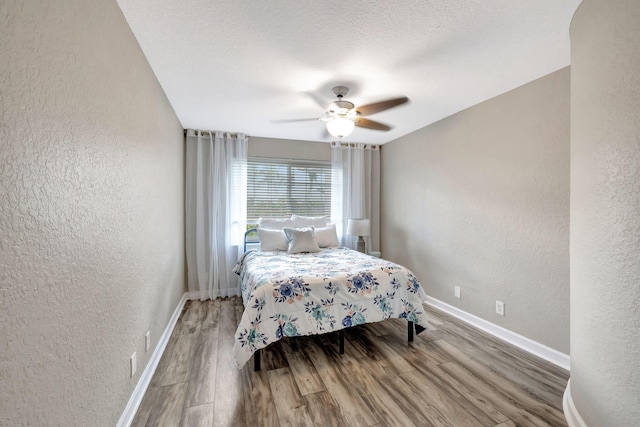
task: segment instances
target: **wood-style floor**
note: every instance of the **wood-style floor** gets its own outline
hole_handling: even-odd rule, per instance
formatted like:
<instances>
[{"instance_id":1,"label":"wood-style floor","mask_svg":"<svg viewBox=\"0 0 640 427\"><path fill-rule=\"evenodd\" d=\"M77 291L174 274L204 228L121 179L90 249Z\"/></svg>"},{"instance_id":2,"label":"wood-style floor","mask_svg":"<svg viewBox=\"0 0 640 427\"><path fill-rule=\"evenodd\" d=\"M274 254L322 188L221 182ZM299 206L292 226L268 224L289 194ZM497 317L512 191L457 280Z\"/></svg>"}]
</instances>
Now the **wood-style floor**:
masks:
<instances>
[{"instance_id":1,"label":"wood-style floor","mask_svg":"<svg viewBox=\"0 0 640 427\"><path fill-rule=\"evenodd\" d=\"M413 426L567 426L562 411L562 397L568 378L568 372L505 343L442 312L426 306L431 328L416 337L412 344L407 343L406 321L396 319L345 330L345 355L338 354L338 334L284 339L262 351L262 371L254 373L252 359L241 371L235 368L232 355L235 328L242 313L242 303L240 297L222 300L187 303L133 422L133 426Z\"/></svg>"}]
</instances>

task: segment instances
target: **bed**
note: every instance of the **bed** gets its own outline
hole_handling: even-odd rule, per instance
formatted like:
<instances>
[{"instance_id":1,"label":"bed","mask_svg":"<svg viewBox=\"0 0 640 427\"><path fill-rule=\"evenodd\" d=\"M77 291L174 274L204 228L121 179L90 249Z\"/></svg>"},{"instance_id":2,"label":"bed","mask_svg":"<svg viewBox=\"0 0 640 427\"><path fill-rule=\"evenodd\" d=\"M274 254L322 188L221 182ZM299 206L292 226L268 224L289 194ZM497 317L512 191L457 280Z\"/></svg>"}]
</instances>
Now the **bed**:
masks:
<instances>
[{"instance_id":1,"label":"bed","mask_svg":"<svg viewBox=\"0 0 640 427\"><path fill-rule=\"evenodd\" d=\"M260 370L260 349L283 338L340 331L340 353L344 352L344 338L343 329L391 318L405 318L408 322L408 339L413 341L413 332L420 333L426 328L427 322L422 305L426 295L415 275L407 269L395 263L342 247L324 247L315 252L290 253L280 250L246 250L248 236L256 234L257 230L251 229L245 235L245 250L235 270L240 277L244 311L236 332L233 351L237 367L241 369L254 354L254 370Z\"/></svg>"}]
</instances>

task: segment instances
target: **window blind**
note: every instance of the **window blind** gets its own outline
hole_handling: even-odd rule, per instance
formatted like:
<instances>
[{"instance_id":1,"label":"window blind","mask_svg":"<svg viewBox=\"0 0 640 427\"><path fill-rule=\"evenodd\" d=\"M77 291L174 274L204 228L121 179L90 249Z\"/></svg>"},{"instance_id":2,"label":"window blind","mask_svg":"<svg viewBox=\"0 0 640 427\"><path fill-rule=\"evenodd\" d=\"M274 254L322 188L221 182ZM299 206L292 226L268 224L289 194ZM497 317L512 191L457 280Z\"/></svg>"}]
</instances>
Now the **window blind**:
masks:
<instances>
[{"instance_id":1,"label":"window blind","mask_svg":"<svg viewBox=\"0 0 640 427\"><path fill-rule=\"evenodd\" d=\"M282 159L248 158L247 167L247 217L249 221L258 219L262 217L285 217L295 214L307 216L318 216L325 215L330 218L331 210L331 162Z\"/></svg>"}]
</instances>

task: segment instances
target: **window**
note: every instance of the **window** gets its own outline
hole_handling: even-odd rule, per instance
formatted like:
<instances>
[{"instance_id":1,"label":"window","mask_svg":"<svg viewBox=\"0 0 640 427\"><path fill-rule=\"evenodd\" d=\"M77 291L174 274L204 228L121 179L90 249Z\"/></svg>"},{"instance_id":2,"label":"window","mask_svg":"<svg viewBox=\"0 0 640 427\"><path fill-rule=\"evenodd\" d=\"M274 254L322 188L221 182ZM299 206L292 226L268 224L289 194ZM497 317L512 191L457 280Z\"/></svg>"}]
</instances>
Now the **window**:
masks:
<instances>
[{"instance_id":1,"label":"window","mask_svg":"<svg viewBox=\"0 0 640 427\"><path fill-rule=\"evenodd\" d=\"M309 216L331 216L331 162L281 159L249 158L247 166L247 213L248 223L256 223L260 217L285 217L295 214Z\"/></svg>"}]
</instances>

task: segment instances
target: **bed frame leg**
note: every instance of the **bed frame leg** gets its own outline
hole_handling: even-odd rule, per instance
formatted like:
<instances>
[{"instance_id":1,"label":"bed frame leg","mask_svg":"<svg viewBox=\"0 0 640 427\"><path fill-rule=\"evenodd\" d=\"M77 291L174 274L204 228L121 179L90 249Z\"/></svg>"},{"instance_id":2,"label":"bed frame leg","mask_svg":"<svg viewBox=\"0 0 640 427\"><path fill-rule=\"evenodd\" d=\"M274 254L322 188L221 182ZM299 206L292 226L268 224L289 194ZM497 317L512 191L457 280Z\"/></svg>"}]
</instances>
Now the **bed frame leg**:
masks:
<instances>
[{"instance_id":1,"label":"bed frame leg","mask_svg":"<svg viewBox=\"0 0 640 427\"><path fill-rule=\"evenodd\" d=\"M408 321L408 342L413 342L414 340L414 324L412 321Z\"/></svg>"},{"instance_id":2,"label":"bed frame leg","mask_svg":"<svg viewBox=\"0 0 640 427\"><path fill-rule=\"evenodd\" d=\"M261 350L259 349L254 352L254 371L256 371L256 372L261 370Z\"/></svg>"},{"instance_id":3,"label":"bed frame leg","mask_svg":"<svg viewBox=\"0 0 640 427\"><path fill-rule=\"evenodd\" d=\"M344 330L340 330L339 333L339 354L344 354Z\"/></svg>"}]
</instances>

